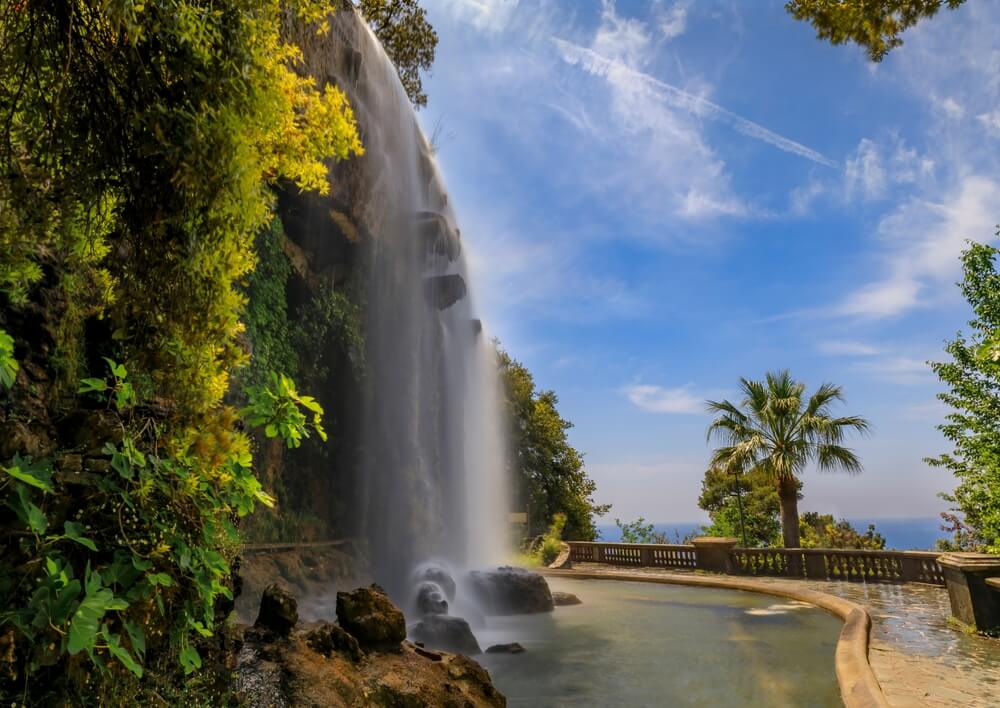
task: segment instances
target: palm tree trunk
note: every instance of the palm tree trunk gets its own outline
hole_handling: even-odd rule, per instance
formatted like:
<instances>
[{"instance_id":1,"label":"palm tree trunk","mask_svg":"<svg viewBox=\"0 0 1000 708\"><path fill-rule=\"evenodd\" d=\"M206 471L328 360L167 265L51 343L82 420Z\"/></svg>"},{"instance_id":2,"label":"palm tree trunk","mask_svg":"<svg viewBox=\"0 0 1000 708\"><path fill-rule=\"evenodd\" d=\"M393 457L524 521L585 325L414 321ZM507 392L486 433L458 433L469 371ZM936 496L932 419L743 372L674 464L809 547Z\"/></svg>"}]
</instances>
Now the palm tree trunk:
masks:
<instances>
[{"instance_id":1,"label":"palm tree trunk","mask_svg":"<svg viewBox=\"0 0 1000 708\"><path fill-rule=\"evenodd\" d=\"M781 516L783 543L786 548L800 548L799 519L797 508L798 486L794 478L781 478L778 483L778 490Z\"/></svg>"}]
</instances>

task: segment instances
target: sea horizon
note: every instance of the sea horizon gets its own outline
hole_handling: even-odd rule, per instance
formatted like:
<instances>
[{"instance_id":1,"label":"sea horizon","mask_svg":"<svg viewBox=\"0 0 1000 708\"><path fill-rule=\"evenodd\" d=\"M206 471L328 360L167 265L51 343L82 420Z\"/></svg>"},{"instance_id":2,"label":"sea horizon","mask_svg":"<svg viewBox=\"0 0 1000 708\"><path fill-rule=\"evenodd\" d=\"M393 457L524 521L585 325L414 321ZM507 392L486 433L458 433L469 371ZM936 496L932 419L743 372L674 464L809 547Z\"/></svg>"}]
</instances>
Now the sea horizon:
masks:
<instances>
[{"instance_id":1,"label":"sea horizon","mask_svg":"<svg viewBox=\"0 0 1000 708\"><path fill-rule=\"evenodd\" d=\"M949 538L949 533L940 530L941 519L937 516L929 517L885 518L848 518L849 522L860 532L865 532L869 524L874 524L876 532L886 538L886 549L901 550L934 550L937 539ZM685 536L705 526L707 522L651 522L656 532L666 534L670 543L682 543ZM618 542L621 538L621 532L614 523L597 523L598 540L609 542Z\"/></svg>"}]
</instances>

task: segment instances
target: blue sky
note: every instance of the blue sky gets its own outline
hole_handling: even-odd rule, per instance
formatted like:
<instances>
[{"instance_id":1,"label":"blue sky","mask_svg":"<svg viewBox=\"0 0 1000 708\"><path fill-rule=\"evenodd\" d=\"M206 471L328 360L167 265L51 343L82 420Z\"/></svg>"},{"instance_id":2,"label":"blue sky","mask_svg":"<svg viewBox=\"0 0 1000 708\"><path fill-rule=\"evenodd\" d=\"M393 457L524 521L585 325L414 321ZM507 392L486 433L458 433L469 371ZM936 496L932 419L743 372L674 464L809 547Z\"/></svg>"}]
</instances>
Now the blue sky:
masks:
<instances>
[{"instance_id":1,"label":"blue sky","mask_svg":"<svg viewBox=\"0 0 1000 708\"><path fill-rule=\"evenodd\" d=\"M921 458L947 449L936 427L946 410L934 398L940 387L926 365L970 316L956 285L964 240L990 240L1000 217L1000 44L995 40L1000 4L974 3L926 22L904 35L905 45L875 67L857 46L829 47L783 11L783 2L559 2L543 0L422 0L441 39L432 74L424 82L430 102L419 118L434 139L471 261L475 293L488 330L533 371L539 386L557 391L563 414L575 423L571 438L598 484L597 500L614 504L611 517L677 521L703 518L695 503L707 458L705 398L734 397L738 378L785 366L812 388L827 380L844 385L848 412L868 416L874 433L855 445L866 466L860 477L806 473L802 508L851 517L931 516L946 507L935 495L954 485L946 472L926 467Z\"/></svg>"}]
</instances>

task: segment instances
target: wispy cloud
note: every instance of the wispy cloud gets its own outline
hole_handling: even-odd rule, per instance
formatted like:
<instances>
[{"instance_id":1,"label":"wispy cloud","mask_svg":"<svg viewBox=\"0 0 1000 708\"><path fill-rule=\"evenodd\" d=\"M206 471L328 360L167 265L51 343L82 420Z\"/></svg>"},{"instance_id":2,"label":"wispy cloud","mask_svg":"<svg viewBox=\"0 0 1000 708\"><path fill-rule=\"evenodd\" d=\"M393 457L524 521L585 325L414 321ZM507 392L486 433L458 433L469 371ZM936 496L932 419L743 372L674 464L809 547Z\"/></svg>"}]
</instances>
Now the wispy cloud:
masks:
<instances>
[{"instance_id":1,"label":"wispy cloud","mask_svg":"<svg viewBox=\"0 0 1000 708\"><path fill-rule=\"evenodd\" d=\"M926 156L918 154L916 149L908 146L898 135L892 134L883 143L867 138L862 139L853 154L848 157L845 163L845 195L848 200L858 196L866 200L882 199L888 196L890 188L899 185L928 184L933 177L935 162Z\"/></svg>"},{"instance_id":2,"label":"wispy cloud","mask_svg":"<svg viewBox=\"0 0 1000 708\"><path fill-rule=\"evenodd\" d=\"M697 414L705 412L705 397L693 393L691 385L675 388L667 388L655 385L641 384L633 384L625 387L621 390L631 403L643 410L655 413L680 414Z\"/></svg>"},{"instance_id":3,"label":"wispy cloud","mask_svg":"<svg viewBox=\"0 0 1000 708\"><path fill-rule=\"evenodd\" d=\"M662 6L658 6L654 8L654 15L656 19L658 28L665 39L672 39L681 35L685 32L687 25L688 2L677 2L670 5Z\"/></svg>"},{"instance_id":4,"label":"wispy cloud","mask_svg":"<svg viewBox=\"0 0 1000 708\"><path fill-rule=\"evenodd\" d=\"M817 348L820 353L831 356L873 356L882 353L882 349L859 341L847 340L828 340L818 343Z\"/></svg>"},{"instance_id":5,"label":"wispy cloud","mask_svg":"<svg viewBox=\"0 0 1000 708\"><path fill-rule=\"evenodd\" d=\"M934 378L933 372L925 361L905 356L891 356L856 364L854 370L876 377L879 381L905 385L913 385L926 384L932 382Z\"/></svg>"},{"instance_id":6,"label":"wispy cloud","mask_svg":"<svg viewBox=\"0 0 1000 708\"><path fill-rule=\"evenodd\" d=\"M833 310L833 314L876 318L898 315L938 298L956 278L960 268L959 256L968 240L987 241L992 239L998 217L997 205L1000 201L1000 184L986 176L970 176L963 179L954 191L938 202L912 198L882 219L876 232L884 248L881 258L886 276L866 284L847 296Z\"/></svg>"},{"instance_id":7,"label":"wispy cloud","mask_svg":"<svg viewBox=\"0 0 1000 708\"><path fill-rule=\"evenodd\" d=\"M698 96L625 64L615 58L606 56L592 49L558 38L552 39L560 50L563 60L572 65L578 65L593 75L604 77L611 81L624 79L654 89L662 101L671 106L688 112L698 117L718 121L728 125L740 133L773 146L781 150L829 167L837 167L837 163L809 147L774 132L748 119L738 115L702 97Z\"/></svg>"}]
</instances>

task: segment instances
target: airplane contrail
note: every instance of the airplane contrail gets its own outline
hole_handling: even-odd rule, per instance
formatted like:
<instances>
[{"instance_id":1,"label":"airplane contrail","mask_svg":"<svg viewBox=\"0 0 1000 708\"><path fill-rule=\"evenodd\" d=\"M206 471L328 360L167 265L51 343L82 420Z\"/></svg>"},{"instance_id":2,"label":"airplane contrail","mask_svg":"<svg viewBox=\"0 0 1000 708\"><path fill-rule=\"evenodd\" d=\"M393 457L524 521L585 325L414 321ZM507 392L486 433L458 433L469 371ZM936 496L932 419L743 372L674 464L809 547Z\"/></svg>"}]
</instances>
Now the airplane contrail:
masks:
<instances>
[{"instance_id":1,"label":"airplane contrail","mask_svg":"<svg viewBox=\"0 0 1000 708\"><path fill-rule=\"evenodd\" d=\"M726 123L742 134L769 144L781 150L836 169L839 163L802 144L785 137L709 101L594 51L559 38L551 39L560 48L563 60L572 65L580 65L591 74L605 77L613 70L624 71L635 79L655 88L666 103L702 117L706 117Z\"/></svg>"}]
</instances>

